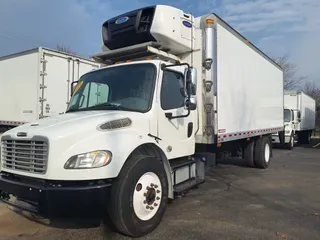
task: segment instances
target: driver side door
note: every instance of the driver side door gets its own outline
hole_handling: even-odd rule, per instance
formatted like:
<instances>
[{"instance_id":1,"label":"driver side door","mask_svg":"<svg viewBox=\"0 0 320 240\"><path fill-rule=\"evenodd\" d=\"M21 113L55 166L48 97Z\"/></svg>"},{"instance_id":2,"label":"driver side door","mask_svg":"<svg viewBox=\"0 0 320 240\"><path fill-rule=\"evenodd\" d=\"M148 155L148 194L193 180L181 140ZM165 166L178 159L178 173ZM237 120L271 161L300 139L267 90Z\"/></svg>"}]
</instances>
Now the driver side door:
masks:
<instances>
[{"instance_id":1,"label":"driver side door","mask_svg":"<svg viewBox=\"0 0 320 240\"><path fill-rule=\"evenodd\" d=\"M183 93L185 82L183 73L185 68L183 67L174 67L176 68L165 69L163 72L159 96L160 96L158 116L158 135L161 140L159 143L170 159L194 154L195 149L196 111L191 111L188 116L178 118L170 119L166 117L166 113L172 114L172 116L180 116L187 115L188 111L185 105L185 97Z\"/></svg>"}]
</instances>

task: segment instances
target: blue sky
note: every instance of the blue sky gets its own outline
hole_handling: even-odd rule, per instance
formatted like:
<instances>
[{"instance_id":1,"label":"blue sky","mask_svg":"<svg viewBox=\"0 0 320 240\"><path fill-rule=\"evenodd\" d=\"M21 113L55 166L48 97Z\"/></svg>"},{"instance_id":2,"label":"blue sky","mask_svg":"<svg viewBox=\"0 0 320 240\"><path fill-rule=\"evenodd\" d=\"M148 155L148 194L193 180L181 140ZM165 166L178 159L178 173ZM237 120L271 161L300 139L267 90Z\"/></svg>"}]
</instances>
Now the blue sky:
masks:
<instances>
[{"instance_id":1,"label":"blue sky","mask_svg":"<svg viewBox=\"0 0 320 240\"><path fill-rule=\"evenodd\" d=\"M121 13L141 7L156 4L169 4L180 8L197 16L211 12L217 13L251 41L272 57L287 54L292 62L298 65L300 74L308 77L308 80L317 82L320 87L320 0L211 0L193 1L189 0L165 1L139 0L0 0L0 56L39 46L44 46L53 48L58 44L66 45L79 54L88 56L101 50L101 24L108 19Z\"/></svg>"}]
</instances>

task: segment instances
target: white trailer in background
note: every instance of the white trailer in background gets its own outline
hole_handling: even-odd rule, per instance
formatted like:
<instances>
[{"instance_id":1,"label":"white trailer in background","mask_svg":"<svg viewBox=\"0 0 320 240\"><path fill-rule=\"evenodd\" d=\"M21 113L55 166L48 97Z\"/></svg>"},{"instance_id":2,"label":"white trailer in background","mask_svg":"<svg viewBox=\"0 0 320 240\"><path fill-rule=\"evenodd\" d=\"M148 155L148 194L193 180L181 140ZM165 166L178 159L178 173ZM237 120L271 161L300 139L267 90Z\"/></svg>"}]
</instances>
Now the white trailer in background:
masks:
<instances>
[{"instance_id":1,"label":"white trailer in background","mask_svg":"<svg viewBox=\"0 0 320 240\"><path fill-rule=\"evenodd\" d=\"M108 215L117 231L130 236L138 237L153 231L161 221L169 199L203 182L206 168L215 165L216 157L221 159L233 153L239 153L249 166L263 169L268 168L272 154L271 134L283 130L283 73L280 67L215 14L209 14L195 18L191 15L171 6L158 5L132 11L106 21L102 27L103 52L93 56L96 61L107 66L83 75L75 88L67 113L23 125L6 132L2 137L2 165L0 179L0 189L4 189L3 202L46 216L71 214L75 216L91 214ZM11 155L21 145L26 145L23 155ZM10 202L7 194L17 195L20 201ZM22 156L25 162L21 163Z\"/></svg>"},{"instance_id":2,"label":"white trailer in background","mask_svg":"<svg viewBox=\"0 0 320 240\"><path fill-rule=\"evenodd\" d=\"M6 56L0 57L0 129L15 127L24 123L31 122L46 117L54 116L64 112L67 108L71 92L71 83L78 80L81 75L99 67L99 65L92 60L45 48L41 47L29 50Z\"/></svg>"},{"instance_id":3,"label":"white trailer in background","mask_svg":"<svg viewBox=\"0 0 320 240\"><path fill-rule=\"evenodd\" d=\"M285 145L287 148L292 149L296 141L302 144L309 144L311 140L311 135L315 128L316 116L316 103L314 99L302 91L286 91L284 95L284 131L277 133L272 136L273 143Z\"/></svg>"}]
</instances>

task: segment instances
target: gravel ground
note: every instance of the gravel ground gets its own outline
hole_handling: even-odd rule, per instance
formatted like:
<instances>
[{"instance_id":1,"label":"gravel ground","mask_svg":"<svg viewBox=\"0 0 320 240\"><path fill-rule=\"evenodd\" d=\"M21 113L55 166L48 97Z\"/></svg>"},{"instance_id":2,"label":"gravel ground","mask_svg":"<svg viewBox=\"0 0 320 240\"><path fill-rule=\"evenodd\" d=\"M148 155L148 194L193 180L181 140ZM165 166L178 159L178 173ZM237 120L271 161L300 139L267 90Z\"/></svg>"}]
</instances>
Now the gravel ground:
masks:
<instances>
[{"instance_id":1,"label":"gravel ground","mask_svg":"<svg viewBox=\"0 0 320 240\"><path fill-rule=\"evenodd\" d=\"M316 143L311 146L300 146L291 151L275 148L273 161L268 170L251 169L242 166L241 162L231 160L220 164L207 175L206 182L197 189L190 192L183 198L178 199L169 205L165 216L159 227L152 233L141 239L173 239L177 240L200 239L269 239L320 239L320 144L315 147ZM59 227L46 226L46 221L41 224L37 223L9 210L6 206L0 203L0 239L51 240L80 239L129 239L121 235L111 232L108 228L96 226L90 227L88 223L81 227L79 223L65 223L61 222Z\"/></svg>"}]
</instances>

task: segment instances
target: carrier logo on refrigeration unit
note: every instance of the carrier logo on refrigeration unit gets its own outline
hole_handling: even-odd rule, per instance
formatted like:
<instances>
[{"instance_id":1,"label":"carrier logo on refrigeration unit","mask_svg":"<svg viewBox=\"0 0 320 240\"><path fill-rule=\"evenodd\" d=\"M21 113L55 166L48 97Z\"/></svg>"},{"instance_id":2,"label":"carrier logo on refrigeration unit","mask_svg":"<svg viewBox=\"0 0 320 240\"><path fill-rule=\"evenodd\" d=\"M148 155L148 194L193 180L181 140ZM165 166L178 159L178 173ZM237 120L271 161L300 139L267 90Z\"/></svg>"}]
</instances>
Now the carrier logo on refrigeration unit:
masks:
<instances>
[{"instance_id":1,"label":"carrier logo on refrigeration unit","mask_svg":"<svg viewBox=\"0 0 320 240\"><path fill-rule=\"evenodd\" d=\"M192 24L188 21L183 21L182 23L185 27L190 28L192 27Z\"/></svg>"},{"instance_id":2,"label":"carrier logo on refrigeration unit","mask_svg":"<svg viewBox=\"0 0 320 240\"><path fill-rule=\"evenodd\" d=\"M129 19L129 17L122 17L118 18L115 22L115 24L122 24L128 21Z\"/></svg>"}]
</instances>

